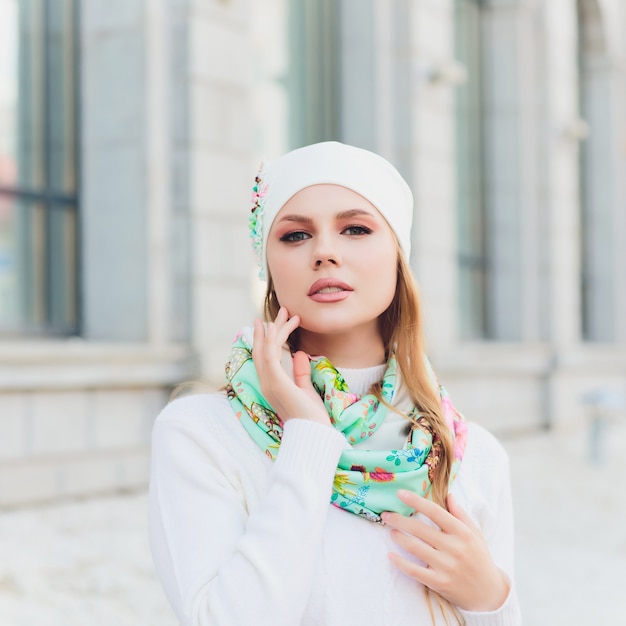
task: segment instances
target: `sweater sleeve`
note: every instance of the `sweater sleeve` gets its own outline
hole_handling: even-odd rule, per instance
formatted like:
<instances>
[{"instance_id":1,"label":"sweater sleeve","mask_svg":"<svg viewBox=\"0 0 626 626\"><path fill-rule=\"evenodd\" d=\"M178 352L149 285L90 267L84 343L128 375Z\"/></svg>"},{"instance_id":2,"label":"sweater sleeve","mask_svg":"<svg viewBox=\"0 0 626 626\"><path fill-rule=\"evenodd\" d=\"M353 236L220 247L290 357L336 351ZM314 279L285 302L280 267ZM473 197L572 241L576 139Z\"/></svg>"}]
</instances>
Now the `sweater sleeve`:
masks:
<instances>
[{"instance_id":1,"label":"sweater sleeve","mask_svg":"<svg viewBox=\"0 0 626 626\"><path fill-rule=\"evenodd\" d=\"M480 447L484 459L489 459L489 463L482 464L482 475L477 477L482 485L491 485L491 489L486 489L486 498L490 509L489 522L483 525L483 532L495 564L505 573L510 585L509 593L501 608L491 612L475 612L459 610L467 626L520 626L522 622L520 609L516 592L513 572L514 566L514 542L513 511L508 456L499 443L486 431L475 429L475 434L484 441Z\"/></svg>"},{"instance_id":2,"label":"sweater sleeve","mask_svg":"<svg viewBox=\"0 0 626 626\"><path fill-rule=\"evenodd\" d=\"M199 438L187 421L160 419L154 427L149 510L150 541L157 571L169 600L184 626L231 626L235 624L280 625L291 626L300 623L307 602L328 509L335 469L346 442L340 433L322 425L299 419L286 422L279 452L270 472L267 489L251 512L240 487L223 468L230 464L245 463L245 459L228 459L228 452L209 438ZM223 419L235 419L231 413Z\"/></svg>"}]
</instances>

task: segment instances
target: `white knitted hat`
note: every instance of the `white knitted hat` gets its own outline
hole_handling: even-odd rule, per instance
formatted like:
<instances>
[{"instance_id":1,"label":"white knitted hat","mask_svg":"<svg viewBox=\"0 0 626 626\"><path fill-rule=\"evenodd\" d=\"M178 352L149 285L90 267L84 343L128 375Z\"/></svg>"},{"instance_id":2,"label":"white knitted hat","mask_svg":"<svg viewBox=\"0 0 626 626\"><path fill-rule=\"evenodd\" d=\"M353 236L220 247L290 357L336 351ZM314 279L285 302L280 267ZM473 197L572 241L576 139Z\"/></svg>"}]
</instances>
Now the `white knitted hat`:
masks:
<instances>
[{"instance_id":1,"label":"white knitted hat","mask_svg":"<svg viewBox=\"0 0 626 626\"><path fill-rule=\"evenodd\" d=\"M266 262L267 235L277 214L287 201L304 188L318 184L336 184L347 188L361 195L377 208L395 233L405 257L409 260L411 244L411 228L413 213L413 198L410 188L392 164L382 157L370 151L333 141L309 145L292 151L268 163L263 164L256 178L252 199L252 211L249 222L252 239L260 269L259 277L265 278L267 269Z\"/></svg>"}]
</instances>

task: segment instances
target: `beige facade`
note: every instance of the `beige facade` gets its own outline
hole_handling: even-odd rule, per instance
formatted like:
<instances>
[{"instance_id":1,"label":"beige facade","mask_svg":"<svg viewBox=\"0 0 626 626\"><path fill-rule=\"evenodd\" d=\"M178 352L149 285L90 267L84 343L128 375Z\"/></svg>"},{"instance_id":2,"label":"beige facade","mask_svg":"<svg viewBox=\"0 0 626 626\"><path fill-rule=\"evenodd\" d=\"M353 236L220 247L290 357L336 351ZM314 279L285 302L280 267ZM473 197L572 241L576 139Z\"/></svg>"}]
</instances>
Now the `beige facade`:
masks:
<instances>
[{"instance_id":1,"label":"beige facade","mask_svg":"<svg viewBox=\"0 0 626 626\"><path fill-rule=\"evenodd\" d=\"M0 506L142 486L147 481L150 427L172 384L199 377L219 386L232 335L255 315L259 294L246 229L251 179L260 161L307 142L334 138L378 151L394 162L411 184L416 199L412 261L424 301L429 352L442 380L466 415L498 432L545 427L570 428L587 417L583 395L604 392L616 408L626 392L626 79L626 8L620 0L462 0L353 0L305 2L286 0L131 0L123 3L83 0L80 4L81 145L81 336L35 339L0 336ZM465 260L464 246L474 227L479 233Z\"/></svg>"}]
</instances>

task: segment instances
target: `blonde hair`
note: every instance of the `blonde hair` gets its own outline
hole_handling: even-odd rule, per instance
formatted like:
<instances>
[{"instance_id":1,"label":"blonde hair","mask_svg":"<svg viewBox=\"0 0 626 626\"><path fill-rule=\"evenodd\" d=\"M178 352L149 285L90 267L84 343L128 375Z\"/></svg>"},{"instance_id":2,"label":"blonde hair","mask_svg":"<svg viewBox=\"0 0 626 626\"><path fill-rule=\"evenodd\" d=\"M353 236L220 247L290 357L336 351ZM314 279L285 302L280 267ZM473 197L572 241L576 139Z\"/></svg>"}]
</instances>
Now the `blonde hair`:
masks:
<instances>
[{"instance_id":1,"label":"blonde hair","mask_svg":"<svg viewBox=\"0 0 626 626\"><path fill-rule=\"evenodd\" d=\"M379 318L379 328L387 355L394 354L403 381L415 406L432 434L435 460L429 472L432 484L431 499L447 510L446 500L452 465L454 459L452 435L445 419L438 390L432 380L427 368L425 356L422 314L418 288L410 268L398 245L397 280L395 294L390 306ZM464 623L450 604L437 593L425 587L426 598L431 619L435 625L435 616L430 595L434 595L446 624L448 624L448 612L452 613L458 624ZM274 321L280 307L274 288L271 274L269 271L264 303L264 315L267 321ZM291 335L288 343L293 352L298 349L298 330ZM371 388L380 401L385 402L381 395L381 387L379 383ZM400 413L409 421L414 421L410 416ZM388 407L397 412L394 407Z\"/></svg>"}]
</instances>

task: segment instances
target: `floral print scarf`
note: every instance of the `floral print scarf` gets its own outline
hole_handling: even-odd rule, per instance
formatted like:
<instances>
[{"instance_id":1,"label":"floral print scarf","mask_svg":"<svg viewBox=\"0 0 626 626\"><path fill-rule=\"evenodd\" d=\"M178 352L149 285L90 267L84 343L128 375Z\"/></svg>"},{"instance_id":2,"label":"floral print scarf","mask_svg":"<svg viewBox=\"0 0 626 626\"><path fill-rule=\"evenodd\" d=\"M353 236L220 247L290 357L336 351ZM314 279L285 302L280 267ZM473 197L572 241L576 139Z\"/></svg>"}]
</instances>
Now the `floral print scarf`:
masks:
<instances>
[{"instance_id":1,"label":"floral print scarf","mask_svg":"<svg viewBox=\"0 0 626 626\"><path fill-rule=\"evenodd\" d=\"M433 474L440 460L441 443L426 420L415 407L407 414L412 420L412 426L402 450L371 450L348 448L341 455L335 475L331 503L337 507L376 522L381 522L380 514L385 511L394 511L404 514L410 513L411 509L396 497L397 489L407 489L426 497L430 496ZM252 344L245 331L235 338L230 359L226 365L227 393L233 410L250 436L273 461L277 457L283 431L283 422L261 393L259 381L252 358ZM373 394L358 395L351 393L340 373L325 357L311 358L311 376L313 385L324 402L333 426L343 434L351 445L371 437L383 422L390 409ZM454 455L450 483L454 480L459 468L465 447L467 428L463 417L457 412L443 387L437 383L433 370L428 363L428 369L439 391L444 414L454 440ZM396 360L390 357L383 379L381 394L387 404L392 405L398 394L399 380L396 370Z\"/></svg>"}]
</instances>

